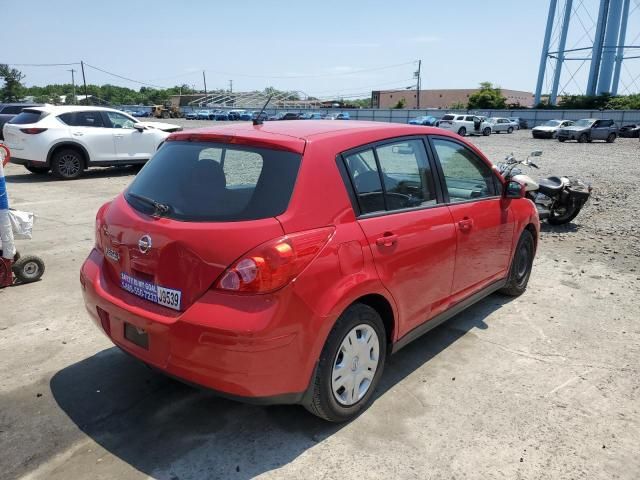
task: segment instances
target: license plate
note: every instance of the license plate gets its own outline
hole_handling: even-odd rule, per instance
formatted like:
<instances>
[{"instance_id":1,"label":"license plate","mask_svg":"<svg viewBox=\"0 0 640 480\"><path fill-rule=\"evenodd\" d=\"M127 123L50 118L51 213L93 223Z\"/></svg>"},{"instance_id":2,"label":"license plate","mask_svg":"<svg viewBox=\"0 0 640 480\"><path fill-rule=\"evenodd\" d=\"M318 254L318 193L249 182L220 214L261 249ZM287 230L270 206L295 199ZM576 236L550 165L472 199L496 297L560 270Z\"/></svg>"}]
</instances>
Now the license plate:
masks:
<instances>
[{"instance_id":1,"label":"license plate","mask_svg":"<svg viewBox=\"0 0 640 480\"><path fill-rule=\"evenodd\" d=\"M148 333L143 329L134 326L130 324L125 322L124 325L124 335L126 339L142 348L149 350L149 340Z\"/></svg>"},{"instance_id":2,"label":"license plate","mask_svg":"<svg viewBox=\"0 0 640 480\"><path fill-rule=\"evenodd\" d=\"M160 286L153 283L131 277L125 273L121 273L121 288L139 297L154 303L179 311L181 308L181 291Z\"/></svg>"}]
</instances>

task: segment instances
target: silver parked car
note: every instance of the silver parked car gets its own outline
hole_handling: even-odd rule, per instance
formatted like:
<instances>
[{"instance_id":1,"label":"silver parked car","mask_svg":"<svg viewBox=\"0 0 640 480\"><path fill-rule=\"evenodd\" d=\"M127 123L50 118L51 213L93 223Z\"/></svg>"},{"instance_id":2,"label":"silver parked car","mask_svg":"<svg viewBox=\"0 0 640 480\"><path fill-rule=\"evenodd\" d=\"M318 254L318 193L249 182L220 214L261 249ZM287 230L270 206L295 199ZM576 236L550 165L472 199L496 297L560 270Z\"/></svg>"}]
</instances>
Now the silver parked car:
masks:
<instances>
[{"instance_id":1,"label":"silver parked car","mask_svg":"<svg viewBox=\"0 0 640 480\"><path fill-rule=\"evenodd\" d=\"M487 120L490 123L493 133L500 133L505 132L510 134L515 130L514 126L511 120L507 118L497 117L492 117Z\"/></svg>"},{"instance_id":2,"label":"silver parked car","mask_svg":"<svg viewBox=\"0 0 640 480\"><path fill-rule=\"evenodd\" d=\"M566 127L572 126L574 122L570 120L566 120L554 119L555 120L550 120L539 126L532 128L532 134L533 138L544 138L548 139L557 137L557 133L559 129Z\"/></svg>"}]
</instances>

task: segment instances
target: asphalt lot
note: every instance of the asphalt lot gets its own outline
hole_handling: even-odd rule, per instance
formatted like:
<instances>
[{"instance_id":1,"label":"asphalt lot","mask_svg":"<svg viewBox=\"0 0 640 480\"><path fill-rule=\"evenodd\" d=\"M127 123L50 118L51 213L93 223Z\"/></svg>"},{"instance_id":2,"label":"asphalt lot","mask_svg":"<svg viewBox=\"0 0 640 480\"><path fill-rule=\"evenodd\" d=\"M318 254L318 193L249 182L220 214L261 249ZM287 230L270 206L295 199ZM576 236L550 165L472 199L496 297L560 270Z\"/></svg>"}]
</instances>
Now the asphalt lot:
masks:
<instances>
[{"instance_id":1,"label":"asphalt lot","mask_svg":"<svg viewBox=\"0 0 640 480\"><path fill-rule=\"evenodd\" d=\"M540 174L573 174L594 184L594 200L569 226L552 228L545 225L528 292L515 300L494 294L392 356L372 407L350 425L329 425L296 406L256 407L221 399L156 374L116 349L90 322L82 304L77 270L93 245L94 215L100 205L119 193L136 173L129 168L95 169L77 181L63 182L33 175L13 164L6 169L12 207L36 212L35 240L17 243L23 253L40 254L48 266L43 281L0 291L0 478L73 479L156 479L247 478L365 479L372 478L636 479L640 477L640 326L640 284L638 139L619 139L615 144L581 144L531 139L529 131L471 139L496 162L512 151L517 157L535 149L543 149ZM214 122L169 121L194 126Z\"/></svg>"}]
</instances>

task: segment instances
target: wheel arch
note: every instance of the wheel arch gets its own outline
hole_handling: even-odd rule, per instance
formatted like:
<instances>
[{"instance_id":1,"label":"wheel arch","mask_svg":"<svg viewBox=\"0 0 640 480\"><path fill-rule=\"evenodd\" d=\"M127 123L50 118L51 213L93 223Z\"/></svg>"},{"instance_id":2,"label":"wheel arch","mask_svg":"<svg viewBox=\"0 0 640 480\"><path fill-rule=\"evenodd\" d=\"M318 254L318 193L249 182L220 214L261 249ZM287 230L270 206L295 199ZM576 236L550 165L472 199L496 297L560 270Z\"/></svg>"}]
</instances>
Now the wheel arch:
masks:
<instances>
[{"instance_id":1,"label":"wheel arch","mask_svg":"<svg viewBox=\"0 0 640 480\"><path fill-rule=\"evenodd\" d=\"M368 306L374 309L380 316L384 325L387 344L391 346L394 342L396 330L396 321L393 307L388 299L384 296L378 293L370 293L357 298L346 307L345 310L355 304L360 303Z\"/></svg>"},{"instance_id":2,"label":"wheel arch","mask_svg":"<svg viewBox=\"0 0 640 480\"><path fill-rule=\"evenodd\" d=\"M76 142L70 141L63 141L57 143L50 147L46 160L46 164L49 168L51 165L51 160L54 154L58 151L64 148L68 148L73 149L77 151L82 154L84 162L84 168L88 168L90 160L89 154L86 148L82 145Z\"/></svg>"},{"instance_id":3,"label":"wheel arch","mask_svg":"<svg viewBox=\"0 0 640 480\"><path fill-rule=\"evenodd\" d=\"M539 238L538 231L534 225L533 223L528 223L524 228L524 230L527 230L532 234L534 242L534 252L537 252L538 242Z\"/></svg>"}]
</instances>

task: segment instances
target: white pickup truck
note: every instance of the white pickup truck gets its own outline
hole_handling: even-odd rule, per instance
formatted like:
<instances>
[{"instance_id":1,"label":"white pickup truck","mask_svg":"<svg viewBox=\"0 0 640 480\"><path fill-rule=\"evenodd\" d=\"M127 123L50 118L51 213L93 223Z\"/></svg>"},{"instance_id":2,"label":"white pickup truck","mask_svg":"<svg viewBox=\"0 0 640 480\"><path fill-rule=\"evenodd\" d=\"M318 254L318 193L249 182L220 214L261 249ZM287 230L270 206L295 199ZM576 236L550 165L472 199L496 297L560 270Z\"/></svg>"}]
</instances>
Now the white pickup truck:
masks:
<instances>
[{"instance_id":1,"label":"white pickup truck","mask_svg":"<svg viewBox=\"0 0 640 480\"><path fill-rule=\"evenodd\" d=\"M437 124L438 127L455 132L462 136L471 135L478 135L489 136L492 132L491 124L487 122L485 117L475 115L447 114L441 118Z\"/></svg>"}]
</instances>

